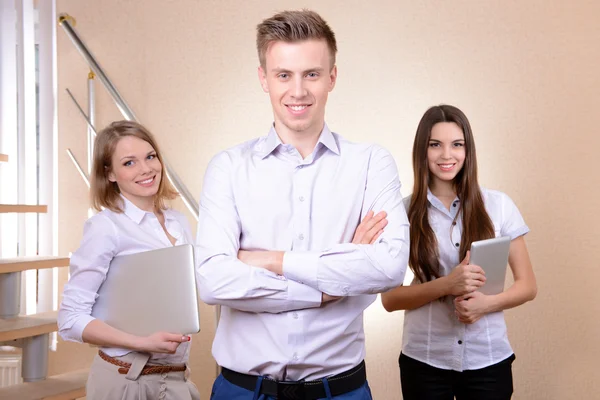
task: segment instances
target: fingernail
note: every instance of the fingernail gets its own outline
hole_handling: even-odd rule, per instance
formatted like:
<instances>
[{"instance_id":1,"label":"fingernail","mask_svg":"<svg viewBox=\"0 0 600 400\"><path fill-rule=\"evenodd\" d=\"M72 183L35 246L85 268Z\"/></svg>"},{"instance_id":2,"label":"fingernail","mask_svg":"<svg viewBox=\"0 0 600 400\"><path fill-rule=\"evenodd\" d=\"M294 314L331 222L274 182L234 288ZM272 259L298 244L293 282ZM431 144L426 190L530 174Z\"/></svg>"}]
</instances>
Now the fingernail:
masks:
<instances>
[{"instance_id":1,"label":"fingernail","mask_svg":"<svg viewBox=\"0 0 600 400\"><path fill-rule=\"evenodd\" d=\"M191 336L187 336L187 340L188 342L191 341Z\"/></svg>"}]
</instances>

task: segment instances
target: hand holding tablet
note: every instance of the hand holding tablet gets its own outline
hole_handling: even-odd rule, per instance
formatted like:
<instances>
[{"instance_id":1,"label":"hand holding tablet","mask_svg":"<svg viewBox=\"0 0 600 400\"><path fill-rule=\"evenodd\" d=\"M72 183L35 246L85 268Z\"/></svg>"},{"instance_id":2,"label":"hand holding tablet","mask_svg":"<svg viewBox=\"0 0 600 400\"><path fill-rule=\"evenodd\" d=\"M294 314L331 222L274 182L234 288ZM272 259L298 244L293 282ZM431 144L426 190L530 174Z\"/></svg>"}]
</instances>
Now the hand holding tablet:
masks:
<instances>
[{"instance_id":1,"label":"hand holding tablet","mask_svg":"<svg viewBox=\"0 0 600 400\"><path fill-rule=\"evenodd\" d=\"M486 282L479 290L482 294L491 295L500 293L504 291L504 287L510 244L510 237L505 236L479 241L473 242L471 246L470 263L481 267L485 272Z\"/></svg>"}]
</instances>

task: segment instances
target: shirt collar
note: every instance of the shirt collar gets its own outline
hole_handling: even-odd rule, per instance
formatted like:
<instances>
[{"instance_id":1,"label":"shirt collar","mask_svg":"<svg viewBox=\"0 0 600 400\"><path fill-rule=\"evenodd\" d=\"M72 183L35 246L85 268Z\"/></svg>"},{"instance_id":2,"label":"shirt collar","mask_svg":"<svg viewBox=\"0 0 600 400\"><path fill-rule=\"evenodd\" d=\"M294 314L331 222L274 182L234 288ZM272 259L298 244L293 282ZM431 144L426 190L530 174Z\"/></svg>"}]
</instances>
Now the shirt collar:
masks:
<instances>
[{"instance_id":1,"label":"shirt collar","mask_svg":"<svg viewBox=\"0 0 600 400\"><path fill-rule=\"evenodd\" d=\"M123 211L125 215L126 215L137 224L140 224L146 214L153 214L153 213L143 210L138 207L125 197L121 193L121 197L123 201ZM163 215L165 216L165 220L171 220L176 219L174 215L169 208L163 211Z\"/></svg>"},{"instance_id":2,"label":"shirt collar","mask_svg":"<svg viewBox=\"0 0 600 400\"><path fill-rule=\"evenodd\" d=\"M433 195L428 186L427 191L427 197L429 204L446 214L450 216L451 216L450 213L439 199L434 195ZM457 197L456 196L452 203L457 203L459 202L459 198Z\"/></svg>"},{"instance_id":3,"label":"shirt collar","mask_svg":"<svg viewBox=\"0 0 600 400\"><path fill-rule=\"evenodd\" d=\"M431 202L432 204L432 199L435 197L430 190L429 186L427 189L427 198L430 204Z\"/></svg>"},{"instance_id":4,"label":"shirt collar","mask_svg":"<svg viewBox=\"0 0 600 400\"><path fill-rule=\"evenodd\" d=\"M273 124L265 141L263 149L264 153L262 158L264 159L274 151L278 146L283 144L281 140L276 132Z\"/></svg>"},{"instance_id":5,"label":"shirt collar","mask_svg":"<svg viewBox=\"0 0 600 400\"><path fill-rule=\"evenodd\" d=\"M146 213L147 212L139 208L124 196L121 193L121 197L123 201L123 211L125 215L126 215L137 224L140 224Z\"/></svg>"},{"instance_id":6,"label":"shirt collar","mask_svg":"<svg viewBox=\"0 0 600 400\"><path fill-rule=\"evenodd\" d=\"M274 124L273 124L265 141L263 149L264 153L262 158L264 159L274 151L278 147L283 144L275 129ZM329 129L326 123L319 137L318 143L320 143L326 147L331 151L337 155L341 154L340 153L338 144L333 134Z\"/></svg>"},{"instance_id":7,"label":"shirt collar","mask_svg":"<svg viewBox=\"0 0 600 400\"><path fill-rule=\"evenodd\" d=\"M337 155L341 154L340 153L338 144L332 132L331 132L328 127L326 123L323 129L319 138L319 142L321 143L331 151Z\"/></svg>"}]
</instances>

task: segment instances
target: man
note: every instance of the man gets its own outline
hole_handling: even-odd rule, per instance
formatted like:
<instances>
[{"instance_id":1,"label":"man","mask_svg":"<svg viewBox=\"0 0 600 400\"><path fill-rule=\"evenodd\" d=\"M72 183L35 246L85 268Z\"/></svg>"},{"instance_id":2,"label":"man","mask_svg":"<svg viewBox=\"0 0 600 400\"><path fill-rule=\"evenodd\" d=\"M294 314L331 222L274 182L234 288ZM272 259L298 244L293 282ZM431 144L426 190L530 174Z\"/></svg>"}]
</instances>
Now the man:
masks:
<instances>
[{"instance_id":1,"label":"man","mask_svg":"<svg viewBox=\"0 0 600 400\"><path fill-rule=\"evenodd\" d=\"M335 36L325 21L316 13L305 10L281 12L258 25L257 44L260 61L258 73L263 90L270 96L275 121L268 135L234 147L215 156L206 172L201 200L198 236L199 288L203 302L223 305L212 353L223 370L213 386L213 399L372 399L366 379L363 311L375 300L376 294L402 284L408 259L409 231L395 162L387 151L378 146L352 143L331 132L323 120L328 95L334 88L337 76Z\"/></svg>"}]
</instances>

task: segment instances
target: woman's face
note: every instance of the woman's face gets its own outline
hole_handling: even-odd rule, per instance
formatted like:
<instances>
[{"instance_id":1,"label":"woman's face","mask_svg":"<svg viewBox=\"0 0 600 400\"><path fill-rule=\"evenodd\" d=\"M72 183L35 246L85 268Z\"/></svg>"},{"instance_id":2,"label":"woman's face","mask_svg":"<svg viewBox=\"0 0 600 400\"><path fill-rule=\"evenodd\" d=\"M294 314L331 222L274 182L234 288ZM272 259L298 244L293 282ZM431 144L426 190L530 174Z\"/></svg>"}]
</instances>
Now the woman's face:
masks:
<instances>
[{"instance_id":1,"label":"woman's face","mask_svg":"<svg viewBox=\"0 0 600 400\"><path fill-rule=\"evenodd\" d=\"M463 167L466 155L464 134L461 128L455 122L441 122L436 124L432 127L430 139L429 139L427 156L430 175L432 180L440 182L452 182Z\"/></svg>"},{"instance_id":2,"label":"woman's face","mask_svg":"<svg viewBox=\"0 0 600 400\"><path fill-rule=\"evenodd\" d=\"M122 194L129 200L141 209L145 209L149 207L153 207L154 201L154 196L157 194L162 174L162 165L158 158L154 149L149 143L135 136L127 136L120 139L117 144L111 160L112 169L109 175L110 182L116 182Z\"/></svg>"}]
</instances>

